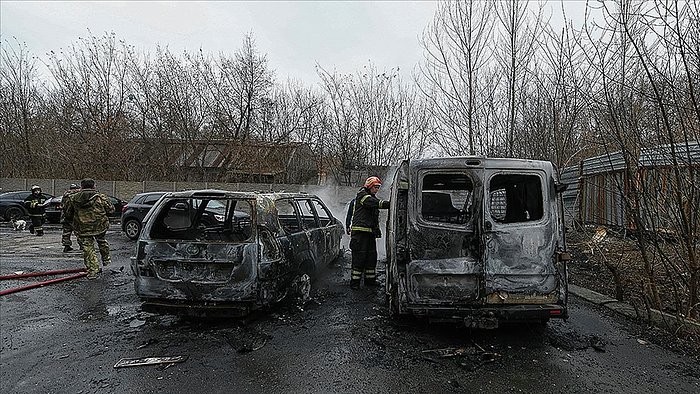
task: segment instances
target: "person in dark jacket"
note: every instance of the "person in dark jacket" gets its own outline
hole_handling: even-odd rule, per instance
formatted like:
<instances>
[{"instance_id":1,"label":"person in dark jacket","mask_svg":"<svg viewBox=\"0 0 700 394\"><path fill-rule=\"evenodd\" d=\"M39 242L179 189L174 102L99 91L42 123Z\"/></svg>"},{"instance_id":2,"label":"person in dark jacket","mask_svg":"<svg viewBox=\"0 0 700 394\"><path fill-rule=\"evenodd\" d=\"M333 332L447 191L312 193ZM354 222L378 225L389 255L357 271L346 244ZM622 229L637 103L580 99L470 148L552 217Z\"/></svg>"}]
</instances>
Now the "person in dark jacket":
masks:
<instances>
[{"instance_id":1,"label":"person in dark jacket","mask_svg":"<svg viewBox=\"0 0 700 394\"><path fill-rule=\"evenodd\" d=\"M379 209L389 209L390 201L380 200L375 196L381 186L381 180L375 175L367 179L351 204L352 212L350 226L350 233L351 237L350 246L352 253L352 266L350 288L359 288L363 273L365 286L377 286L376 277L377 251L376 246L376 238L381 238L381 232L379 226Z\"/></svg>"},{"instance_id":2,"label":"person in dark jacket","mask_svg":"<svg viewBox=\"0 0 700 394\"><path fill-rule=\"evenodd\" d=\"M71 184L68 189L63 195L61 200L62 210L60 220L61 225L62 223L62 237L61 242L64 247L63 251L64 253L69 252L73 250L72 246L72 242L70 238L73 230L72 222L65 219L65 213L67 205L68 205L70 196L80 191L80 187L76 184Z\"/></svg>"},{"instance_id":3,"label":"person in dark jacket","mask_svg":"<svg viewBox=\"0 0 700 394\"><path fill-rule=\"evenodd\" d=\"M31 187L31 193L24 201L25 207L27 208L31 223L29 227L30 233L39 236L44 236L43 228L43 224L45 221L45 207L48 203L46 197L42 194L42 190L37 184Z\"/></svg>"},{"instance_id":4,"label":"person in dark jacket","mask_svg":"<svg viewBox=\"0 0 700 394\"><path fill-rule=\"evenodd\" d=\"M345 224L346 232L349 236L351 233L352 218L354 210L355 198L354 198L349 202L348 207L348 209L346 215Z\"/></svg>"},{"instance_id":5,"label":"person in dark jacket","mask_svg":"<svg viewBox=\"0 0 700 394\"><path fill-rule=\"evenodd\" d=\"M95 191L95 181L91 179L83 179L80 186L82 190L70 196L65 212L65 220L71 221L79 244L83 250L84 263L87 269L87 279L95 279L100 270L94 245L96 241L101 257L103 266L108 266L111 262L109 245L105 237L109 224L108 214L114 212L114 206L105 194Z\"/></svg>"}]
</instances>

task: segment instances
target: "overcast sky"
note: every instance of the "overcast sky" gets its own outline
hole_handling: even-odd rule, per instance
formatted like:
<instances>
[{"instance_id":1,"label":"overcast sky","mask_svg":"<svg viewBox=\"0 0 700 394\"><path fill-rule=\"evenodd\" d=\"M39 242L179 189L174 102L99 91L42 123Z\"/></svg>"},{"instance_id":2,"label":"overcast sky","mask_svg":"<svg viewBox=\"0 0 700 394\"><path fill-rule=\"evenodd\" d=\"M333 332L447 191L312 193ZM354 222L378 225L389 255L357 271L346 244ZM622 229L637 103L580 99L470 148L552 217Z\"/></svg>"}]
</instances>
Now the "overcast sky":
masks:
<instances>
[{"instance_id":1,"label":"overcast sky","mask_svg":"<svg viewBox=\"0 0 700 394\"><path fill-rule=\"evenodd\" d=\"M182 50L195 51L201 47L205 52L233 54L240 47L245 33L252 32L261 53L267 54L269 63L281 82L289 76L310 83L317 82L315 67L316 62L328 70L335 68L342 72L353 72L371 60L378 68L400 67L402 75L406 75L420 59L421 53L418 38L431 19L437 4L431 1L399 2L340 1L336 2L268 1L128 2L108 1L49 2L9 1L1 0L0 5L0 27L3 41L15 37L26 44L31 52L45 59L45 52L67 47L89 31L98 36L113 31L117 37L138 48L151 51L159 44L179 54Z\"/></svg>"},{"instance_id":2,"label":"overcast sky","mask_svg":"<svg viewBox=\"0 0 700 394\"><path fill-rule=\"evenodd\" d=\"M275 71L278 81L283 82L289 77L310 84L318 82L315 67L316 62L329 71L353 72L372 61L380 70L397 67L406 79L423 54L418 39L433 17L438 4L433 1L259 1L162 1L158 2L134 1L14 1L0 0L0 34L4 42L15 37L21 42L25 42L29 50L43 59L48 51L67 47L89 32L99 37L106 32L114 32L118 38L145 51L155 51L156 45L167 46L175 53L200 50L215 54L222 52L231 55L239 48L246 33L252 32L260 52L267 55L270 67ZM571 17L581 16L584 0L563 0ZM555 11L553 19L561 19Z\"/></svg>"}]
</instances>

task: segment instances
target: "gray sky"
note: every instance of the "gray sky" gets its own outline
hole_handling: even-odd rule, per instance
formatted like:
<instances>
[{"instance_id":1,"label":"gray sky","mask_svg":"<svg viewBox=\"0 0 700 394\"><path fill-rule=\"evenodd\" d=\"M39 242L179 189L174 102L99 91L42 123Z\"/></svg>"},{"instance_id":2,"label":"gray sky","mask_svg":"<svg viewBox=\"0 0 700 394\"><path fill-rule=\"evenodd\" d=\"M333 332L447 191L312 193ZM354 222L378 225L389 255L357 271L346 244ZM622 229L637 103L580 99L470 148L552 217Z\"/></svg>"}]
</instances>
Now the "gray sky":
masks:
<instances>
[{"instance_id":1,"label":"gray sky","mask_svg":"<svg viewBox=\"0 0 700 394\"><path fill-rule=\"evenodd\" d=\"M261 53L267 54L269 63L280 82L289 76L310 84L318 81L314 66L317 62L328 70L336 69L341 72L354 72L371 61L380 69L400 67L401 74L407 77L422 55L418 39L432 17L437 5L432 1L390 1L380 2L358 1L317 2L288 1L205 1L191 2L181 1L161 2L79 1L75 2L15 1L1 0L0 5L0 32L3 40L15 38L26 43L29 50L44 60L48 51L67 47L89 32L97 36L113 31L117 37L140 49L151 51L159 44L170 48L173 52L196 51L201 47L205 52L233 54L241 45L245 33L252 32Z\"/></svg>"}]
</instances>

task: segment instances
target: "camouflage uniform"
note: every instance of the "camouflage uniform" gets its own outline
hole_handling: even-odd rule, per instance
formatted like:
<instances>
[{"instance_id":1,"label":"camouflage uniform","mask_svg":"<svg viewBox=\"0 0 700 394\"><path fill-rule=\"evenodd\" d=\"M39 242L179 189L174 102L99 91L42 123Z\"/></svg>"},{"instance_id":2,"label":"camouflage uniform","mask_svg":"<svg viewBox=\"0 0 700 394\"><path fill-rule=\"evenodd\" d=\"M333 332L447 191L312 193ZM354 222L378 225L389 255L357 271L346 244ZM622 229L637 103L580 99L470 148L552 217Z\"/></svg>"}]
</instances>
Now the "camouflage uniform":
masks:
<instances>
[{"instance_id":1,"label":"camouflage uniform","mask_svg":"<svg viewBox=\"0 0 700 394\"><path fill-rule=\"evenodd\" d=\"M105 238L106 232L109 227L108 213L114 212L114 207L106 195L98 192L93 188L80 184L84 188L70 197L64 212L66 220L70 220L77 237L78 244L82 247L84 260L88 273L88 278L94 278L100 270L93 242L96 241L99 249L103 265L107 267L111 262L109 245Z\"/></svg>"},{"instance_id":2,"label":"camouflage uniform","mask_svg":"<svg viewBox=\"0 0 700 394\"><path fill-rule=\"evenodd\" d=\"M79 192L79 186L72 184L69 189L63 194L61 202L62 206L62 210L61 215L60 222L62 225L62 235L61 242L64 247L64 252L72 251L72 242L70 238L73 231L73 226L71 221L65 219L65 215L66 207L68 204L70 196L75 193Z\"/></svg>"}]
</instances>

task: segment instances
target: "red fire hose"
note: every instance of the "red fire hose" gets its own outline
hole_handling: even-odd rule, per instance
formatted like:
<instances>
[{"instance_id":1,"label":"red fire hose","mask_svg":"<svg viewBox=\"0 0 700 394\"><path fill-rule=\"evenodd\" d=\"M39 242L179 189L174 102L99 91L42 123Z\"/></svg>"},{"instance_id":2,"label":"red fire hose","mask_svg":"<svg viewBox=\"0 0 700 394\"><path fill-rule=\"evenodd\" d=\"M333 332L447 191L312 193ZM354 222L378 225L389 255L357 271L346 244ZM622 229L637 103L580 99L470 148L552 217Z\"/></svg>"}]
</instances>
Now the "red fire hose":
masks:
<instances>
[{"instance_id":1,"label":"red fire hose","mask_svg":"<svg viewBox=\"0 0 700 394\"><path fill-rule=\"evenodd\" d=\"M84 268L78 268L76 269L57 270L40 272L17 274L0 276L0 280L10 279L14 279L61 274L79 272L78 274L35 283L28 285L0 291L0 296L10 294L51 284L60 282L79 278L87 275Z\"/></svg>"},{"instance_id":2,"label":"red fire hose","mask_svg":"<svg viewBox=\"0 0 700 394\"><path fill-rule=\"evenodd\" d=\"M10 275L0 276L0 280L11 279L15 279L33 277L42 276L55 275L72 273L83 272L87 270L84 268L74 268L76 269L71 269L57 270L37 272L27 273L14 274Z\"/></svg>"}]
</instances>

